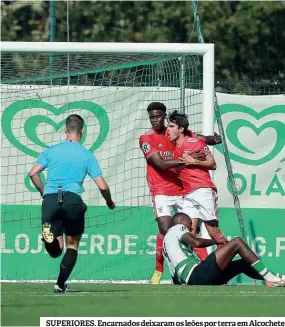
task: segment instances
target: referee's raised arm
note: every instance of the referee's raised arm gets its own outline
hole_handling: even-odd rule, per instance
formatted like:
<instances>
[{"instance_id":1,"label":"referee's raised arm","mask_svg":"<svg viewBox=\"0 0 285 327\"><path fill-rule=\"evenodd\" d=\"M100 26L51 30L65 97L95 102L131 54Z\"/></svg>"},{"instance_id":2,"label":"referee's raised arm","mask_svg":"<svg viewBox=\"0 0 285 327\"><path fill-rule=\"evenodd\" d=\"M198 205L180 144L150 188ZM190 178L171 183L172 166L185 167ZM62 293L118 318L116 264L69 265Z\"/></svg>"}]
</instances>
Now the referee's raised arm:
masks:
<instances>
[{"instance_id":1,"label":"referee's raised arm","mask_svg":"<svg viewBox=\"0 0 285 327\"><path fill-rule=\"evenodd\" d=\"M50 147L40 154L35 164L30 172L30 177L33 183L43 197L42 208L42 225L43 229L42 234L45 247L51 257L56 258L62 254L63 244L63 234L65 234L66 251L61 262L59 275L54 290L57 293L64 293L68 290L65 283L69 277L75 265L77 258L79 243L85 227L85 214L87 207L81 197L82 184L87 174L94 180L107 204L110 209L114 209L115 205L112 199L109 187L104 178L98 162L94 154L90 151L80 144L84 126L84 120L78 115L74 114L67 117L65 126L66 140ZM45 169L48 169L47 181L43 186L39 173Z\"/></svg>"}]
</instances>

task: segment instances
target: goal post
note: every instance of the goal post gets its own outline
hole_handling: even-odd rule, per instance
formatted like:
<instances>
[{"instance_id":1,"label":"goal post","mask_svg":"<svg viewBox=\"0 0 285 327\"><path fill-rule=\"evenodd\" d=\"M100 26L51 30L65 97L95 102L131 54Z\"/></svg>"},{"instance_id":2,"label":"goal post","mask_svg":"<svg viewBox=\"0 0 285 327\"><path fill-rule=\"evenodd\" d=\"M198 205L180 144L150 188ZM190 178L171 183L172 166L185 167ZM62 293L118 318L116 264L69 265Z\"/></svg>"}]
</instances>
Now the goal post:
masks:
<instances>
[{"instance_id":1,"label":"goal post","mask_svg":"<svg viewBox=\"0 0 285 327\"><path fill-rule=\"evenodd\" d=\"M105 43L100 42L96 43L66 42L8 42L1 42L1 52L4 53L89 53L104 54L108 53L121 54L154 54L158 55L160 54L197 55L203 56L203 135L209 135L213 133L214 109L214 44L203 44L159 43L113 43L115 42ZM181 69L183 69L183 65L181 65Z\"/></svg>"},{"instance_id":2,"label":"goal post","mask_svg":"<svg viewBox=\"0 0 285 327\"><path fill-rule=\"evenodd\" d=\"M96 155L109 185L116 204L114 212L108 209L91 179L87 178L83 186L83 199L88 206L86 221L86 230L81 241L79 252L79 261L70 279L82 281L142 281L150 277L155 263L155 243L157 228L153 215L150 196L145 177L145 160L139 148L138 137L150 129L146 108L150 102L159 101L166 104L168 112L178 109L186 113L190 120L190 127L193 131L208 135L213 133L214 117L214 44L142 43L11 42L1 42L1 98L2 150L1 173L1 217L1 248L3 264L1 279L21 281L54 280L57 274L56 260L48 258L42 246L40 223L40 196L30 182L28 173L39 153L47 147L64 139L63 124L68 114L77 113L83 117L85 126L82 143ZM169 278L167 270L163 278ZM41 178L46 178L45 171Z\"/></svg>"}]
</instances>

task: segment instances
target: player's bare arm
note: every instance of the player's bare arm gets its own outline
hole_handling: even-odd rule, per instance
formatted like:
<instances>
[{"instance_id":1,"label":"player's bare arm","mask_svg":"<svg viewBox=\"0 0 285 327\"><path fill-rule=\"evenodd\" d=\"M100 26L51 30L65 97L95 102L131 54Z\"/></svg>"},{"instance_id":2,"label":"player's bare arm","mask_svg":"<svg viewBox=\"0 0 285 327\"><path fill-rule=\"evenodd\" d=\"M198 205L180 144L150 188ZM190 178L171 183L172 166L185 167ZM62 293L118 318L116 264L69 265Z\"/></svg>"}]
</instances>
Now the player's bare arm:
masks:
<instances>
[{"instance_id":1,"label":"player's bare arm","mask_svg":"<svg viewBox=\"0 0 285 327\"><path fill-rule=\"evenodd\" d=\"M196 237L190 233L187 233L183 235L182 239L184 243L196 248L201 248L211 246L219 243L212 239L208 239L198 238Z\"/></svg>"},{"instance_id":2,"label":"player's bare arm","mask_svg":"<svg viewBox=\"0 0 285 327\"><path fill-rule=\"evenodd\" d=\"M222 142L221 136L216 133L213 134L215 135L206 136L199 134L197 134L197 137L203 139L207 145L214 145L221 144Z\"/></svg>"},{"instance_id":3,"label":"player's bare arm","mask_svg":"<svg viewBox=\"0 0 285 327\"><path fill-rule=\"evenodd\" d=\"M45 169L40 165L39 164L35 164L31 170L29 174L31 180L33 184L37 189L40 193L42 195L44 190L44 186L41 179L39 174Z\"/></svg>"},{"instance_id":4,"label":"player's bare arm","mask_svg":"<svg viewBox=\"0 0 285 327\"><path fill-rule=\"evenodd\" d=\"M212 155L207 156L206 160L202 161L198 160L193 158L192 155L184 155L183 158L185 161L185 165L188 166L193 166L205 168L209 170L215 170L217 166L215 161Z\"/></svg>"},{"instance_id":5,"label":"player's bare arm","mask_svg":"<svg viewBox=\"0 0 285 327\"><path fill-rule=\"evenodd\" d=\"M170 160L163 160L160 154L157 152L158 153L153 153L147 160L147 162L157 169L160 170L167 170L171 168L174 168L181 167L186 164L185 163L183 158L176 160L168 159Z\"/></svg>"},{"instance_id":6,"label":"player's bare arm","mask_svg":"<svg viewBox=\"0 0 285 327\"><path fill-rule=\"evenodd\" d=\"M115 208L115 204L112 199L109 187L105 180L103 176L101 176L99 177L94 179L95 184L97 185L103 198L105 199L107 205L110 209L114 209Z\"/></svg>"}]
</instances>

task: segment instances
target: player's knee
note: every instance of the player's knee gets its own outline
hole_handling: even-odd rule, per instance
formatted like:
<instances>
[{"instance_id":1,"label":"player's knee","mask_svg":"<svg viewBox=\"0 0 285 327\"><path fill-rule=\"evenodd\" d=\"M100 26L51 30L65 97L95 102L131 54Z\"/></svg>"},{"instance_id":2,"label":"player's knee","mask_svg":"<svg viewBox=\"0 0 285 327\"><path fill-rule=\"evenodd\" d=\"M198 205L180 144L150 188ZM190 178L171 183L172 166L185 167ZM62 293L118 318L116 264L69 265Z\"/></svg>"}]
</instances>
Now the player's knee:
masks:
<instances>
[{"instance_id":1,"label":"player's knee","mask_svg":"<svg viewBox=\"0 0 285 327\"><path fill-rule=\"evenodd\" d=\"M235 237L233 240L235 243L236 244L239 246L245 243L244 242L240 237Z\"/></svg>"}]
</instances>

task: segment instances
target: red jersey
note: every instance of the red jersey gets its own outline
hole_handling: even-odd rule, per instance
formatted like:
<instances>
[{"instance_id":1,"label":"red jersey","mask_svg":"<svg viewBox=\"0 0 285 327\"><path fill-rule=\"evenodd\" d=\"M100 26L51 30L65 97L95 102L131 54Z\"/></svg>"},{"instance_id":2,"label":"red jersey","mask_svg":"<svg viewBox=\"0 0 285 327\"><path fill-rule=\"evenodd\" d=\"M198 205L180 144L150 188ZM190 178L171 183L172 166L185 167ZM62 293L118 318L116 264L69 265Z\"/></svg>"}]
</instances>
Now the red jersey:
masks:
<instances>
[{"instance_id":1,"label":"red jersey","mask_svg":"<svg viewBox=\"0 0 285 327\"><path fill-rule=\"evenodd\" d=\"M187 194L197 189L202 188L213 188L216 192L216 186L212 181L208 169L201 167L195 167L186 167L178 171L178 176L182 183ZM184 152L190 154L198 150L201 152L205 153L207 158L211 153L206 143L201 139L194 137L185 136L184 140L181 146L175 148L174 154L174 158L178 159L178 158L183 156Z\"/></svg>"},{"instance_id":2,"label":"red jersey","mask_svg":"<svg viewBox=\"0 0 285 327\"><path fill-rule=\"evenodd\" d=\"M159 195L165 195L169 196L185 194L182 185L181 181L177 177L176 169L160 170L157 169L147 162L147 182L152 196ZM142 150L147 161L152 154L159 152L163 160L173 159L174 145L168 138L165 134L159 134L153 129L144 134L140 136L139 143Z\"/></svg>"}]
</instances>

